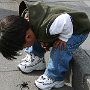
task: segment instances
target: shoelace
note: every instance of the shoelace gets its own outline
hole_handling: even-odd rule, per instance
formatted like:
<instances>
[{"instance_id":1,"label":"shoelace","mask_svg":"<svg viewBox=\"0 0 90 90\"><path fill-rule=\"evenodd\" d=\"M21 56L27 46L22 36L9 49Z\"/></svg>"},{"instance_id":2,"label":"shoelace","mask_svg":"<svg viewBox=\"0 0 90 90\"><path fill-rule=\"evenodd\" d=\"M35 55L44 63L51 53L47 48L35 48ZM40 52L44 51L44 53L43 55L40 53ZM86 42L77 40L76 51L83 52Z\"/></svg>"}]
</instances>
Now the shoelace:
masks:
<instances>
[{"instance_id":1,"label":"shoelace","mask_svg":"<svg viewBox=\"0 0 90 90\"><path fill-rule=\"evenodd\" d=\"M44 58L40 58L37 56L36 56L32 53L28 54L26 56L23 60L23 61L28 62L33 62L34 60L38 60L41 61L42 59L44 63Z\"/></svg>"},{"instance_id":2,"label":"shoelace","mask_svg":"<svg viewBox=\"0 0 90 90\"><path fill-rule=\"evenodd\" d=\"M24 59L24 61L29 62L33 62L35 59L35 55L32 53L29 54L28 53Z\"/></svg>"},{"instance_id":3,"label":"shoelace","mask_svg":"<svg viewBox=\"0 0 90 90\"><path fill-rule=\"evenodd\" d=\"M50 81L51 81L51 79L43 76L40 77L44 80L46 79Z\"/></svg>"}]
</instances>

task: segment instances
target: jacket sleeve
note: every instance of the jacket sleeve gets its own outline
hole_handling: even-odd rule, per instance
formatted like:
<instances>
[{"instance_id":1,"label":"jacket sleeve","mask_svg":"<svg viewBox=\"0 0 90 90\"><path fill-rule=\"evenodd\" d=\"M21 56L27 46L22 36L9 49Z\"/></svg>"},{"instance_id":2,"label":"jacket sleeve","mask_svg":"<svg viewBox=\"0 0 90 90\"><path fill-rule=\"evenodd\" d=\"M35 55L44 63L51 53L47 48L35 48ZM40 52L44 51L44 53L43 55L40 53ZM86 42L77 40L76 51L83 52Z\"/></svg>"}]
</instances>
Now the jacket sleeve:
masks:
<instances>
[{"instance_id":1,"label":"jacket sleeve","mask_svg":"<svg viewBox=\"0 0 90 90\"><path fill-rule=\"evenodd\" d=\"M49 31L51 35L60 34L60 35L61 36L57 37L63 41L67 42L70 37L72 36L73 32L73 25L71 20L71 16L69 14L65 13L60 15L54 20L54 21L51 26L49 30Z\"/></svg>"}]
</instances>

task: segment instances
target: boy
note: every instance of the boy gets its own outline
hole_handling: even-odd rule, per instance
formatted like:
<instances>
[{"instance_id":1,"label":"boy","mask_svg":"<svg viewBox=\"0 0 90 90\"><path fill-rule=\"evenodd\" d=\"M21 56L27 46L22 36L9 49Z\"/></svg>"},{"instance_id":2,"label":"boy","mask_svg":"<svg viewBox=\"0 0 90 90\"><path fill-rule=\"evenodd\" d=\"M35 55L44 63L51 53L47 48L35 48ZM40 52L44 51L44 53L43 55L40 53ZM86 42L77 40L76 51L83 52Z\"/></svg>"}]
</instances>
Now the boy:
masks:
<instances>
[{"instance_id":1,"label":"boy","mask_svg":"<svg viewBox=\"0 0 90 90\"><path fill-rule=\"evenodd\" d=\"M39 88L43 90L49 90L53 88L59 88L64 86L64 82L65 74L68 70L69 66L69 63L72 59L72 52L76 50L86 39L88 35L89 31L88 32L89 26L81 32L80 30L79 33L80 34L75 34L74 27L73 29L74 23L73 25L71 18L73 17L67 13L58 14L53 17L50 12L50 17L51 16L47 22L47 18L45 19L46 23L44 21L39 15L36 19L36 17L34 17L34 20L38 21L37 20L39 17L39 21L43 21L42 23L38 22L37 25L33 20L33 16L35 15L35 11L32 16L30 12L29 22L25 19L22 17L13 15L5 17L5 18L0 21L0 51L3 55L5 57L8 59L13 59L16 54L17 56L17 51L22 49L28 47L30 51L28 51L32 54L28 56L28 60L24 60L19 66L20 69L25 72L30 72L36 69L36 70L41 68L41 70L45 68L44 66L45 64L44 59L44 53L51 47L49 61L48 65L43 75L42 75L36 80L35 81L35 85ZM40 16L41 15L43 18L44 14L45 13L40 14L40 13L38 10ZM40 7L41 9L41 5L39 5ZM84 17L88 19L88 18L84 16ZM44 63L43 65L40 64ZM36 25L36 27L33 26ZM32 48L29 48L30 46ZM34 64L31 63L35 62L34 63ZM44 31L45 29L45 33ZM36 63L35 61L36 59ZM88 23L87 24L88 26ZM34 66L34 69L33 68Z\"/></svg>"}]
</instances>

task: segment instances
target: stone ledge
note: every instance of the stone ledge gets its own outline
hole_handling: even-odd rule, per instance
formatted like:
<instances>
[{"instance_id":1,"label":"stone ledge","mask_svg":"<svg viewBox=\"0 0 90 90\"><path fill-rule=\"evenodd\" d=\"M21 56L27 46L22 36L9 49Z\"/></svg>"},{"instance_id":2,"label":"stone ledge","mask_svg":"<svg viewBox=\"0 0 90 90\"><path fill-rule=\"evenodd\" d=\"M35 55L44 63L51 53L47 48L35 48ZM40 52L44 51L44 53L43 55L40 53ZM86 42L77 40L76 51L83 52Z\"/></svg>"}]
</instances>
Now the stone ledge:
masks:
<instances>
[{"instance_id":1,"label":"stone ledge","mask_svg":"<svg viewBox=\"0 0 90 90\"><path fill-rule=\"evenodd\" d=\"M86 52L86 51L81 48L78 49L73 53L74 61L72 65L72 73L73 71L72 80L72 85L74 89L75 90L90 90L90 78L87 77L90 77L90 57Z\"/></svg>"}]
</instances>

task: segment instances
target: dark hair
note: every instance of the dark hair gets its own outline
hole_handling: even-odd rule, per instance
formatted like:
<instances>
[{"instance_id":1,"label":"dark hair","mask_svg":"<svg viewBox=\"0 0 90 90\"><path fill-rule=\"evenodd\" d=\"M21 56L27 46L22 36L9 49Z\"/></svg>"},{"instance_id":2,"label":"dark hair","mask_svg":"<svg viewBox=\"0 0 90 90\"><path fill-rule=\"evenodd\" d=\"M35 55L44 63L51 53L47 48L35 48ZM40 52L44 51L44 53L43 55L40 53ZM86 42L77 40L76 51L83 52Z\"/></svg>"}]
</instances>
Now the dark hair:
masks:
<instances>
[{"instance_id":1,"label":"dark hair","mask_svg":"<svg viewBox=\"0 0 90 90\"><path fill-rule=\"evenodd\" d=\"M14 15L10 15L12 16L7 16L3 19L0 21L0 51L5 58L10 59L14 59L15 57L13 56L17 56L17 51L24 49L23 48L23 46L25 42L25 35L27 30L31 27L28 21L26 20L22 17Z\"/></svg>"}]
</instances>

